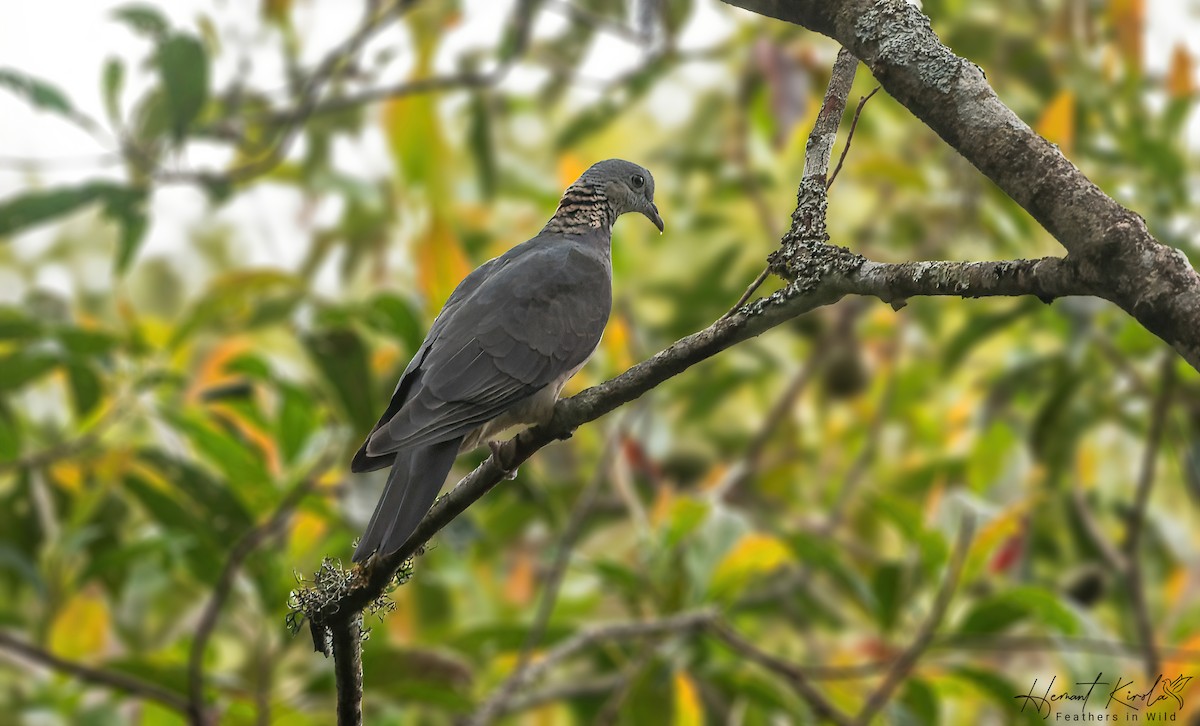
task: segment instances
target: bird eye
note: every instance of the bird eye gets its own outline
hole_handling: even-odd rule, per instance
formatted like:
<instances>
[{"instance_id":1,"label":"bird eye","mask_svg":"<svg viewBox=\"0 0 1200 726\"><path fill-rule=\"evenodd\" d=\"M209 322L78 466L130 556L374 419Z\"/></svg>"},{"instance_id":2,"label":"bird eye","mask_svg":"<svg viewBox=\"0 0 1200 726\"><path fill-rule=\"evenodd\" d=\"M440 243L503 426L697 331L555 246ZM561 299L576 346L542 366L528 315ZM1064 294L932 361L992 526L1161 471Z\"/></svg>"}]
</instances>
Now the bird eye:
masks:
<instances>
[{"instance_id":1,"label":"bird eye","mask_svg":"<svg viewBox=\"0 0 1200 726\"><path fill-rule=\"evenodd\" d=\"M639 174L636 174L631 177L631 181L632 185L635 189L639 189L643 187L645 183L645 180L643 176Z\"/></svg>"}]
</instances>

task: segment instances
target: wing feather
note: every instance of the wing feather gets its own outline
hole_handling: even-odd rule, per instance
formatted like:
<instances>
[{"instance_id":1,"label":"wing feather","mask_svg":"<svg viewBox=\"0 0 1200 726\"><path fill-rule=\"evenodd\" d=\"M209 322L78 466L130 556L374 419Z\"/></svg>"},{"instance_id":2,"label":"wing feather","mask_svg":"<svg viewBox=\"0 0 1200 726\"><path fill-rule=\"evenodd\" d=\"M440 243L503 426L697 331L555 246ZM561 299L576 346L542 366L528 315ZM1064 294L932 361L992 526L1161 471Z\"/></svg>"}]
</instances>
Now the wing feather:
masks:
<instances>
[{"instance_id":1,"label":"wing feather","mask_svg":"<svg viewBox=\"0 0 1200 726\"><path fill-rule=\"evenodd\" d=\"M384 457L406 447L427 445L459 437L497 416L579 366L596 347L611 309L611 279L607 259L565 243L547 244L494 266L492 273L460 300L452 300L439 316L423 346L427 353L405 374L412 379L399 406L389 406L390 415L380 421L361 451L371 457Z\"/></svg>"}]
</instances>

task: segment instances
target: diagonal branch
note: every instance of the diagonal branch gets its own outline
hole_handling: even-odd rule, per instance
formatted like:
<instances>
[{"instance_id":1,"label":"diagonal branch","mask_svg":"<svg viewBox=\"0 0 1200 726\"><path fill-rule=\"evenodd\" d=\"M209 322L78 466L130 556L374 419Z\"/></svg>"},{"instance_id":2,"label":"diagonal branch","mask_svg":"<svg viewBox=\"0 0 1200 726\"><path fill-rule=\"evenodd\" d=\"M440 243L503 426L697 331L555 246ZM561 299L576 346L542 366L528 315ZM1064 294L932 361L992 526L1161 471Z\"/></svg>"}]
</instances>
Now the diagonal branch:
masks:
<instances>
[{"instance_id":1,"label":"diagonal branch","mask_svg":"<svg viewBox=\"0 0 1200 726\"><path fill-rule=\"evenodd\" d=\"M887 703L896 687L908 674L934 639L954 595L954 591L959 585L959 579L974 537L974 515L967 512L959 525L959 537L954 546L954 555L947 567L946 577L934 600L934 604L911 643L894 663L883 680L868 697L856 721L860 726L866 726Z\"/></svg>"},{"instance_id":2,"label":"diagonal branch","mask_svg":"<svg viewBox=\"0 0 1200 726\"><path fill-rule=\"evenodd\" d=\"M180 713L187 713L189 706L187 699L181 695L158 685L127 674L88 666L58 657L32 644L20 640L8 632L0 631L0 650L17 654L20 658L72 676L83 682L121 691L142 699L153 701Z\"/></svg>"},{"instance_id":3,"label":"diagonal branch","mask_svg":"<svg viewBox=\"0 0 1200 726\"><path fill-rule=\"evenodd\" d=\"M818 690L809 682L810 677L803 669L763 651L732 629L727 623L715 622L708 629L710 633L744 658L761 666L785 678L813 709L817 717L834 723L848 726L852 721L835 706Z\"/></svg>"},{"instance_id":4,"label":"diagonal branch","mask_svg":"<svg viewBox=\"0 0 1200 726\"><path fill-rule=\"evenodd\" d=\"M307 476L286 495L268 520L247 532L232 548L202 614L190 651L188 667L189 701L188 709L190 722L201 726L208 723L204 699L205 682L204 657L208 642L215 629L219 615L232 590L235 579L246 559L270 539L282 533L298 505L314 489L323 473L332 463L332 454L326 454L320 457Z\"/></svg>"},{"instance_id":5,"label":"diagonal branch","mask_svg":"<svg viewBox=\"0 0 1200 726\"><path fill-rule=\"evenodd\" d=\"M1156 466L1175 386L1174 366L1175 362L1170 356L1163 359L1160 390L1155 400L1146 446L1141 466L1133 510L1130 515L1123 553L1128 564L1125 574L1135 617L1135 624L1143 651L1146 674L1153 679L1158 673L1160 661L1155 640L1154 627L1148 605L1142 568L1144 559L1137 555L1146 521L1147 510L1155 479Z\"/></svg>"},{"instance_id":6,"label":"diagonal branch","mask_svg":"<svg viewBox=\"0 0 1200 726\"><path fill-rule=\"evenodd\" d=\"M870 695L857 718L855 723L865 726L884 706L897 686L905 679L920 657L932 642L948 608L958 583L974 533L974 516L968 512L962 518L953 556L942 584L932 607L911 643L893 664L883 680Z\"/></svg>"},{"instance_id":7,"label":"diagonal branch","mask_svg":"<svg viewBox=\"0 0 1200 726\"><path fill-rule=\"evenodd\" d=\"M508 702L515 696L526 670L530 666L534 649L540 644L552 614L572 552L581 535L601 485L605 480L633 417L639 411L635 410L613 428L607 438L594 474L579 496L557 545L554 560L545 581L538 607L512 672L476 712L475 721L481 724L489 723L508 710Z\"/></svg>"}]
</instances>

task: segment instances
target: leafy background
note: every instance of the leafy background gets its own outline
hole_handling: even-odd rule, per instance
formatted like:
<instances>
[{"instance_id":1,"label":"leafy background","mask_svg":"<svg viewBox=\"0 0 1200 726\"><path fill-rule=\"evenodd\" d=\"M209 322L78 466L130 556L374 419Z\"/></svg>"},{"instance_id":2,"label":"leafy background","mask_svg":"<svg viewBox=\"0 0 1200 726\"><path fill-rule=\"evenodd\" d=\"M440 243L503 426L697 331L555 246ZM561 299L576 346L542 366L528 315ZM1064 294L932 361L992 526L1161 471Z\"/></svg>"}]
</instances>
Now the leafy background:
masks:
<instances>
[{"instance_id":1,"label":"leafy background","mask_svg":"<svg viewBox=\"0 0 1200 726\"><path fill-rule=\"evenodd\" d=\"M383 478L347 475L346 463L446 295L472 267L536 232L566 185L594 160L618 155L654 170L667 235L634 218L619 222L614 247L617 308L598 353L567 391L598 383L723 314L761 268L791 210L805 143L836 47L809 33L700 1L528 3L537 20L528 43L505 10L476 44L460 39L480 4L423 1L330 76L319 104L417 78L512 69L497 81L299 115L310 73L331 45L316 38L357 23L358 5L264 0L252 15L221 2L184 21L152 5L118 6L105 21L125 30L118 56L77 72L95 75L103 105L95 114L15 60L0 71L0 88L38 111L40 124L70 124L97 138L96 174L65 184L36 160L1 159L12 193L0 202L0 612L0 723L170 723L186 718L177 706L93 684L15 653L12 639L103 673L131 675L186 700L196 633L214 612L216 629L197 657L221 723L329 723L333 705L332 666L284 626L298 575L347 559ZM957 592L934 638L881 716L892 723L1034 722L1013 698L1035 678L1075 683L1102 672L1145 678L1134 593L1140 587L1166 674L1200 675L1199 386L1195 373L1122 313L1092 300L914 300L902 311L849 299L705 362L534 460L435 539L384 619L371 617L365 660L368 723L448 723L479 705L513 670L578 502L586 505L540 649L593 624L714 607L761 649L805 667L834 704L854 712L929 614L966 512L977 522ZM1197 261L1200 249L1198 154L1184 142L1197 98L1194 54L1175 45L1165 72L1147 69L1142 0L992 4L930 0L923 5L946 44L983 67L1000 96L1116 199L1145 215L1153 233ZM983 259L1058 254L1058 247L1030 218L883 92L867 104L829 206L833 240L880 259ZM788 680L701 636L601 643L553 669L535 688L568 684L577 692L520 710L521 723L773 723L811 718ZM597 79L584 67L597 46L616 55L622 70ZM1143 527L1132 573L1114 566L1134 521ZM189 209L189 224L164 230L165 199ZM1138 510L1133 493L1153 461L1149 508ZM875 86L862 68L850 104ZM722 30L696 42L698 17ZM286 216L286 239L262 232Z\"/></svg>"}]
</instances>

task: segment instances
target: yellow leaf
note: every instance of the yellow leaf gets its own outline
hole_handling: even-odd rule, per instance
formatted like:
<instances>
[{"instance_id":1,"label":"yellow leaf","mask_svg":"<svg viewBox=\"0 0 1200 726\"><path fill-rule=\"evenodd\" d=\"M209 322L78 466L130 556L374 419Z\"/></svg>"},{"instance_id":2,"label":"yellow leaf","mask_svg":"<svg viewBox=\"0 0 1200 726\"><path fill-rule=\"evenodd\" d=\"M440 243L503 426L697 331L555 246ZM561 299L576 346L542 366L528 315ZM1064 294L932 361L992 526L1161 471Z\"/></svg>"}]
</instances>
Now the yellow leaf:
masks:
<instances>
[{"instance_id":1,"label":"yellow leaf","mask_svg":"<svg viewBox=\"0 0 1200 726\"><path fill-rule=\"evenodd\" d=\"M263 17L273 22L282 23L286 22L290 13L292 3L291 0L262 0L261 7L261 13Z\"/></svg>"},{"instance_id":2,"label":"yellow leaf","mask_svg":"<svg viewBox=\"0 0 1200 726\"><path fill-rule=\"evenodd\" d=\"M100 655L108 643L111 619L107 605L97 588L89 588L72 596L56 615L51 625L49 636L50 651L63 658L76 660Z\"/></svg>"},{"instance_id":3,"label":"yellow leaf","mask_svg":"<svg viewBox=\"0 0 1200 726\"><path fill-rule=\"evenodd\" d=\"M535 587L535 563L532 555L528 550L522 549L517 553L508 575L504 589L504 597L508 602L518 605L527 605L532 599Z\"/></svg>"},{"instance_id":4,"label":"yellow leaf","mask_svg":"<svg viewBox=\"0 0 1200 726\"><path fill-rule=\"evenodd\" d=\"M471 266L450 226L435 217L425 237L418 241L416 250L418 271L418 281L429 305L430 309L440 309L459 282L471 272Z\"/></svg>"},{"instance_id":5,"label":"yellow leaf","mask_svg":"<svg viewBox=\"0 0 1200 726\"><path fill-rule=\"evenodd\" d=\"M1090 489L1094 484L1097 471L1097 453L1093 446L1084 443L1079 446L1076 452L1075 461L1076 477L1084 489Z\"/></svg>"},{"instance_id":6,"label":"yellow leaf","mask_svg":"<svg viewBox=\"0 0 1200 726\"><path fill-rule=\"evenodd\" d=\"M1124 59L1131 69L1140 72L1142 59L1142 39L1144 34L1145 0L1109 0L1109 20L1115 32L1116 44Z\"/></svg>"},{"instance_id":7,"label":"yellow leaf","mask_svg":"<svg viewBox=\"0 0 1200 726\"><path fill-rule=\"evenodd\" d=\"M69 460L61 460L51 465L50 472L52 480L68 492L76 494L82 492L83 482L83 471L81 466L76 462Z\"/></svg>"},{"instance_id":8,"label":"yellow leaf","mask_svg":"<svg viewBox=\"0 0 1200 726\"><path fill-rule=\"evenodd\" d=\"M1159 668L1165 680L1191 676L1195 673L1196 668L1194 660L1182 655L1177 661L1167 657ZM1200 698L1189 697L1189 690L1185 688L1177 689L1184 701L1176 713L1180 723L1195 723L1194 715L1200 710ZM1194 633L1184 641L1176 643L1178 650L1184 653L1193 653L1200 650L1200 633Z\"/></svg>"},{"instance_id":9,"label":"yellow leaf","mask_svg":"<svg viewBox=\"0 0 1200 726\"><path fill-rule=\"evenodd\" d=\"M631 333L627 321L623 315L614 315L610 319L603 336L603 344L611 364L615 369L624 370L630 368L633 364L630 348Z\"/></svg>"},{"instance_id":10,"label":"yellow leaf","mask_svg":"<svg viewBox=\"0 0 1200 726\"><path fill-rule=\"evenodd\" d=\"M232 360L252 349L251 341L242 337L230 337L225 339L210 352L200 364L196 373L193 377L186 395L189 402L199 402L205 390L233 382L240 377L229 373L225 369Z\"/></svg>"},{"instance_id":11,"label":"yellow leaf","mask_svg":"<svg viewBox=\"0 0 1200 726\"><path fill-rule=\"evenodd\" d=\"M697 486L697 490L706 492L714 490L717 486L723 484L727 479L730 466L723 462L718 462L713 465Z\"/></svg>"},{"instance_id":12,"label":"yellow leaf","mask_svg":"<svg viewBox=\"0 0 1200 726\"><path fill-rule=\"evenodd\" d=\"M1189 97L1195 89L1193 78L1193 61L1185 46L1181 43L1177 43L1172 53L1166 84L1168 93L1171 98L1178 99Z\"/></svg>"},{"instance_id":13,"label":"yellow leaf","mask_svg":"<svg viewBox=\"0 0 1200 726\"><path fill-rule=\"evenodd\" d=\"M705 722L702 703L699 697L697 688L691 678L685 672L676 672L673 679L674 703L672 722L672 726L702 726Z\"/></svg>"},{"instance_id":14,"label":"yellow leaf","mask_svg":"<svg viewBox=\"0 0 1200 726\"><path fill-rule=\"evenodd\" d=\"M673 506L676 498L673 487L669 483L665 483L657 488L655 499L650 511L650 520L653 526L657 527L667 520L673 510Z\"/></svg>"},{"instance_id":15,"label":"yellow leaf","mask_svg":"<svg viewBox=\"0 0 1200 726\"><path fill-rule=\"evenodd\" d=\"M377 374L383 374L390 373L399 362L400 356L400 350L397 345L390 343L384 343L375 348L371 355L370 364L371 370Z\"/></svg>"},{"instance_id":16,"label":"yellow leaf","mask_svg":"<svg viewBox=\"0 0 1200 726\"><path fill-rule=\"evenodd\" d=\"M1167 579L1164 589L1165 600L1171 608L1178 607L1190 588L1190 568L1186 566L1175 566L1172 570Z\"/></svg>"},{"instance_id":17,"label":"yellow leaf","mask_svg":"<svg viewBox=\"0 0 1200 726\"><path fill-rule=\"evenodd\" d=\"M579 178L587 169L589 165L581 158L575 154L568 152L563 154L559 157L557 167L559 188L564 189Z\"/></svg>"},{"instance_id":18,"label":"yellow leaf","mask_svg":"<svg viewBox=\"0 0 1200 726\"><path fill-rule=\"evenodd\" d=\"M715 569L710 588L712 593L719 596L740 590L752 580L771 573L792 560L792 554L785 544L777 538L764 534L750 533L741 538L724 557Z\"/></svg>"},{"instance_id":19,"label":"yellow leaf","mask_svg":"<svg viewBox=\"0 0 1200 726\"><path fill-rule=\"evenodd\" d=\"M323 518L306 511L300 511L294 516L288 540L288 550L292 553L304 553L312 550L316 545L320 543L328 528L328 524Z\"/></svg>"},{"instance_id":20,"label":"yellow leaf","mask_svg":"<svg viewBox=\"0 0 1200 726\"><path fill-rule=\"evenodd\" d=\"M1051 102L1044 111L1036 126L1037 132L1050 141L1058 145L1065 153L1069 153L1073 146L1074 137L1075 99L1073 92L1063 90Z\"/></svg>"}]
</instances>

